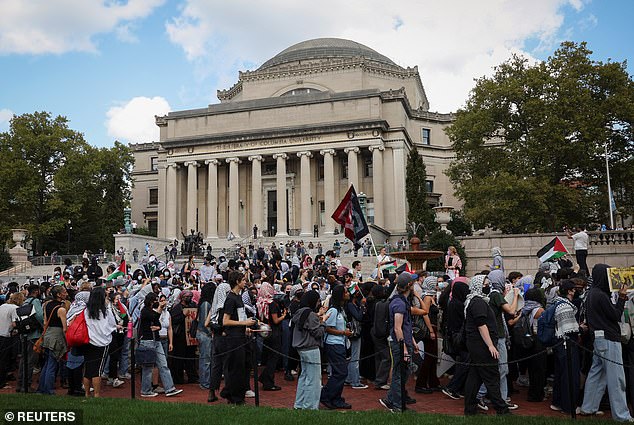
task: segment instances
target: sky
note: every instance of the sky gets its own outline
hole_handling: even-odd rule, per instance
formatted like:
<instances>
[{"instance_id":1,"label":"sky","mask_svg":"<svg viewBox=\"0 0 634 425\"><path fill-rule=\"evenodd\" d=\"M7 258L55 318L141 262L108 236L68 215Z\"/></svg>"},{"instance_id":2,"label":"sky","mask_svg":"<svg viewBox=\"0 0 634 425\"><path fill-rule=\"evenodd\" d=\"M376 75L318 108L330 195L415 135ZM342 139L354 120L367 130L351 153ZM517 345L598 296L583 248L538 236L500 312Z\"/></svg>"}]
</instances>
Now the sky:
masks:
<instances>
[{"instance_id":1,"label":"sky","mask_svg":"<svg viewBox=\"0 0 634 425\"><path fill-rule=\"evenodd\" d=\"M634 8L633 0L319 0L80 0L0 0L0 131L7 131L12 115L44 111L68 117L70 128L82 132L91 145L103 147L112 146L115 140L127 143L158 141L159 133L153 117L173 111L205 107L218 102L216 90L229 88L238 81L238 71L253 70L290 45L309 39L323 37L347 38L362 43L387 56L401 66L417 66L430 103L430 111L453 112L463 106L476 78L492 74L495 67L517 52L533 60L546 60L563 41L586 41L596 60L628 61L628 73L634 74L634 28L631 24Z\"/></svg>"}]
</instances>

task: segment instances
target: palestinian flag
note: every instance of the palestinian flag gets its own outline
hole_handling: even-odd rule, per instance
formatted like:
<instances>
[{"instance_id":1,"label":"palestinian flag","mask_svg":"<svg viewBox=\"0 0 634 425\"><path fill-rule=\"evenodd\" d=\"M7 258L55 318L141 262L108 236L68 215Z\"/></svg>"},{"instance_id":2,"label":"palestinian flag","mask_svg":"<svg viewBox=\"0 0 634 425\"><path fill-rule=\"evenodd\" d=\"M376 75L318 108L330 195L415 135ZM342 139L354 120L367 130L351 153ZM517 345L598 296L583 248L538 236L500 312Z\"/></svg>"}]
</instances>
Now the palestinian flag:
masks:
<instances>
[{"instance_id":1,"label":"palestinian flag","mask_svg":"<svg viewBox=\"0 0 634 425\"><path fill-rule=\"evenodd\" d=\"M332 215L332 219L339 224L344 227L345 236L355 244L359 244L360 240L369 233L369 229L361 208L354 186L351 185L348 191L335 211Z\"/></svg>"},{"instance_id":2,"label":"palestinian flag","mask_svg":"<svg viewBox=\"0 0 634 425\"><path fill-rule=\"evenodd\" d=\"M106 278L106 281L110 281L115 279L121 276L125 276L127 272L126 264L125 260L122 260L117 270L116 270Z\"/></svg>"},{"instance_id":3,"label":"palestinian flag","mask_svg":"<svg viewBox=\"0 0 634 425\"><path fill-rule=\"evenodd\" d=\"M397 269L397 262L395 259L393 262L383 266L382 269L385 270L393 270Z\"/></svg>"},{"instance_id":4,"label":"palestinian flag","mask_svg":"<svg viewBox=\"0 0 634 425\"><path fill-rule=\"evenodd\" d=\"M556 237L537 252L537 256L541 263L560 258L567 254L568 252L564 245L558 237Z\"/></svg>"}]
</instances>

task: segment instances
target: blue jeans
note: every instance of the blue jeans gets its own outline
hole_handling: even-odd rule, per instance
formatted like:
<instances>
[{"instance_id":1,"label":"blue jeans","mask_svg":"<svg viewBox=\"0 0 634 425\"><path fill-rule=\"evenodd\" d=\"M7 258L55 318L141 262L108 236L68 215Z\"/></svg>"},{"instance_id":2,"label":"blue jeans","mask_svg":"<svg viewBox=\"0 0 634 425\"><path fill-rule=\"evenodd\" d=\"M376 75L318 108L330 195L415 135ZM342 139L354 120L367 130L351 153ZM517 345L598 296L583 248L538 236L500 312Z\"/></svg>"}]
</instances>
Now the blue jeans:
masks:
<instances>
[{"instance_id":1,"label":"blue jeans","mask_svg":"<svg viewBox=\"0 0 634 425\"><path fill-rule=\"evenodd\" d=\"M317 410L319 405L321 386L321 365L320 352L319 348L314 348L309 350L299 351L299 355L301 360L301 373L298 379L296 395L294 406L295 409L306 409Z\"/></svg>"},{"instance_id":2,"label":"blue jeans","mask_svg":"<svg viewBox=\"0 0 634 425\"><path fill-rule=\"evenodd\" d=\"M208 390L210 385L211 363L211 348L212 340L210 336L198 330L197 335L199 355L199 382L201 387Z\"/></svg>"},{"instance_id":3,"label":"blue jeans","mask_svg":"<svg viewBox=\"0 0 634 425\"><path fill-rule=\"evenodd\" d=\"M56 376L58 368L58 361L53 354L49 349L45 349L45 363L41 371L38 390L36 391L39 393L53 395L55 394L55 384Z\"/></svg>"},{"instance_id":4,"label":"blue jeans","mask_svg":"<svg viewBox=\"0 0 634 425\"><path fill-rule=\"evenodd\" d=\"M387 394L387 399L390 404L395 407L401 409L402 405L402 399L403 395L407 396L407 393L401 395L401 390L402 374L404 374L405 385L410 375L409 365L404 361L403 354L400 349L400 343L396 341L390 341L390 347L393 365L392 374L392 379L390 388ZM411 356L415 355L411 344L406 344L408 353Z\"/></svg>"},{"instance_id":5,"label":"blue jeans","mask_svg":"<svg viewBox=\"0 0 634 425\"><path fill-rule=\"evenodd\" d=\"M603 359L604 358L620 364L623 364L622 348L621 343L607 340L603 337L596 337L594 343L594 353L592 365L587 377L585 385L584 398L581 410L587 413L594 413L598 410L600 402L605 392L607 386L609 396L611 416L618 421L627 421L631 419L626 400L626 387L624 371L622 366L615 364Z\"/></svg>"},{"instance_id":6,"label":"blue jeans","mask_svg":"<svg viewBox=\"0 0 634 425\"><path fill-rule=\"evenodd\" d=\"M342 396L343 388L347 373L346 349L344 345L338 344L324 344L326 354L331 370L331 375L326 384L322 389L321 394L321 401L332 404L336 407L343 405L346 401Z\"/></svg>"},{"instance_id":7,"label":"blue jeans","mask_svg":"<svg viewBox=\"0 0 634 425\"><path fill-rule=\"evenodd\" d=\"M124 376L128 372L129 362L129 358L130 340L127 335L127 333L125 333L123 344L121 351L121 354L119 362L119 367L118 376Z\"/></svg>"},{"instance_id":8,"label":"blue jeans","mask_svg":"<svg viewBox=\"0 0 634 425\"><path fill-rule=\"evenodd\" d=\"M171 374L167 364L166 356L163 350L163 347L160 341L148 340L141 340L140 343L141 346L153 348L156 353L156 361L155 365L158 369L161 381L167 393L175 388ZM152 385L152 371L155 366L149 365L150 366L142 365L142 377L141 394L149 394L153 392Z\"/></svg>"},{"instance_id":9,"label":"blue jeans","mask_svg":"<svg viewBox=\"0 0 634 425\"><path fill-rule=\"evenodd\" d=\"M351 346L351 356L350 361L348 365L348 372L346 382L354 386L360 384L359 362L361 345L361 338L356 338L358 339L350 340Z\"/></svg>"},{"instance_id":10,"label":"blue jeans","mask_svg":"<svg viewBox=\"0 0 634 425\"><path fill-rule=\"evenodd\" d=\"M500 392L502 400L506 401L508 399L508 395L507 376L509 372L508 364L507 363L508 359L506 343L506 338L499 338L497 341L496 347L499 353L498 366L500 378ZM486 388L483 383L478 393L478 399L483 398L487 392Z\"/></svg>"}]
</instances>

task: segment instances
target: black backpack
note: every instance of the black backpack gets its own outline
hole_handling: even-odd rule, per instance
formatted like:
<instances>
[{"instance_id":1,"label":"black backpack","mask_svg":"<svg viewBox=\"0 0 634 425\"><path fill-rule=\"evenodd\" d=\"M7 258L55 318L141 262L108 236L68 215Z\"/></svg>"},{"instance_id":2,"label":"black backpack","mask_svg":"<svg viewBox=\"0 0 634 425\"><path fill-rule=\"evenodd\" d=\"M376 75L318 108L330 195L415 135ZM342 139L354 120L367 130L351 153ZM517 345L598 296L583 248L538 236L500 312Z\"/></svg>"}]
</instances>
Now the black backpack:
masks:
<instances>
[{"instance_id":1,"label":"black backpack","mask_svg":"<svg viewBox=\"0 0 634 425\"><path fill-rule=\"evenodd\" d=\"M530 323L530 314L522 314L521 316L514 326L512 332L512 340L516 347L520 348L524 350L528 350L532 349L535 343L535 335L533 335L532 329Z\"/></svg>"},{"instance_id":2,"label":"black backpack","mask_svg":"<svg viewBox=\"0 0 634 425\"><path fill-rule=\"evenodd\" d=\"M32 303L34 299L32 299L27 303L25 303L21 306L16 309L17 320L16 321L16 328L19 334L25 335L37 330L42 330L43 328L39 321L37 319L35 315L36 311Z\"/></svg>"},{"instance_id":3,"label":"black backpack","mask_svg":"<svg viewBox=\"0 0 634 425\"><path fill-rule=\"evenodd\" d=\"M374 318L373 325L371 330L373 337L380 339L389 337L390 329L389 304L389 300L380 300L375 305Z\"/></svg>"}]
</instances>

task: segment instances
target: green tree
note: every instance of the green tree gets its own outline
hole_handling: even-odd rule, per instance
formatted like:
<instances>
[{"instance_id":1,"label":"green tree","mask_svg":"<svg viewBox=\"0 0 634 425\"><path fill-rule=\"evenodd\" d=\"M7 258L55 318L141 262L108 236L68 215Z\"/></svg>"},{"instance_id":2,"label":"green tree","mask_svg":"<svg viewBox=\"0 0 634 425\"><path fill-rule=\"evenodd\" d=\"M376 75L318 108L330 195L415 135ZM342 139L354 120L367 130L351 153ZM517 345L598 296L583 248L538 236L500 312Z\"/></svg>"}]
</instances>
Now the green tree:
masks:
<instances>
[{"instance_id":1,"label":"green tree","mask_svg":"<svg viewBox=\"0 0 634 425\"><path fill-rule=\"evenodd\" d=\"M634 167L632 123L634 119L634 84L626 69L626 63L592 61L585 43L565 42L548 60L531 65L526 58L515 56L497 67L492 77L478 79L463 110L458 111L455 122L447 131L456 153L456 158L447 173L456 188L456 194L464 203L465 217L473 222L476 227L492 226L508 233L558 230L565 224L586 223L595 219L604 221L608 207L605 174L605 144L613 169L613 182L622 194L633 193L634 181L624 177ZM620 200L624 208L631 213L633 206L632 199L623 195Z\"/></svg>"},{"instance_id":2,"label":"green tree","mask_svg":"<svg viewBox=\"0 0 634 425\"><path fill-rule=\"evenodd\" d=\"M450 246L454 246L456 249L461 259L462 263L461 275L464 275L464 270L466 270L467 264L467 257L464 248L459 240L454 235L441 230L436 230L429 237L428 249L443 252L443 256L437 259L428 260L427 265L427 271L445 272L444 264L445 254Z\"/></svg>"},{"instance_id":3,"label":"green tree","mask_svg":"<svg viewBox=\"0 0 634 425\"><path fill-rule=\"evenodd\" d=\"M86 249L113 248L113 234L117 232L123 224L123 207L129 203L130 193L130 177L133 161L129 148L117 142L112 148L96 148L86 144L82 134L69 128L67 118L59 116L54 119L47 111L13 117L8 132L0 133L0 161L7 166L0 168L0 232L5 233L10 227L23 226L31 232L34 252L46 250L66 252L68 221L72 222L71 251L77 253Z\"/></svg>"},{"instance_id":4,"label":"green tree","mask_svg":"<svg viewBox=\"0 0 634 425\"><path fill-rule=\"evenodd\" d=\"M435 215L427 201L426 178L427 177L425 164L422 158L416 149L413 149L409 152L406 169L406 197L408 204L408 223L423 224L417 230L417 236L423 241L427 240L430 233L438 227L435 221ZM412 229L408 229L409 237L413 236Z\"/></svg>"},{"instance_id":5,"label":"green tree","mask_svg":"<svg viewBox=\"0 0 634 425\"><path fill-rule=\"evenodd\" d=\"M464 216L464 212L460 210L455 210L451 212L451 222L446 226L454 235L465 236L471 236L473 232L473 224Z\"/></svg>"}]
</instances>

